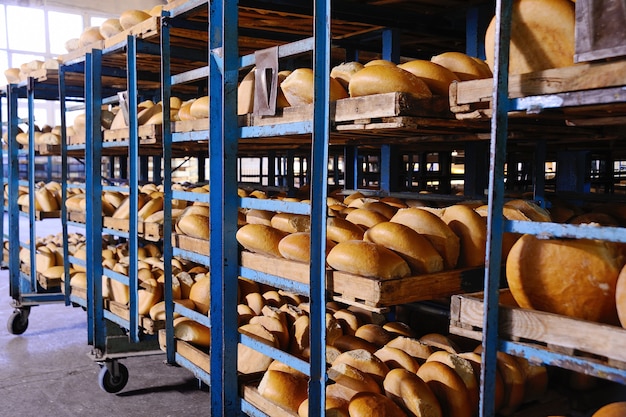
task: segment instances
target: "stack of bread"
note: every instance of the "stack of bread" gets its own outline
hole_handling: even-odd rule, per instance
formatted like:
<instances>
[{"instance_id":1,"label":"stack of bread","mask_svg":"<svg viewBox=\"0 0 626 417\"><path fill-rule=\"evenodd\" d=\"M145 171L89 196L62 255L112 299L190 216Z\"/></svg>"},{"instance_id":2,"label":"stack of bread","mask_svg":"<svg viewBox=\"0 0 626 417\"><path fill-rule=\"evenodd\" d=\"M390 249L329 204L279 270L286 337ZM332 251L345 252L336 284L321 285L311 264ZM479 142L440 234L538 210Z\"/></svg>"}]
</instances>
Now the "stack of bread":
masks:
<instances>
[{"instance_id":1,"label":"stack of bread","mask_svg":"<svg viewBox=\"0 0 626 417\"><path fill-rule=\"evenodd\" d=\"M36 272L46 279L59 279L64 280L63 236L60 232L59 234L42 237L38 237L35 243L35 268ZM67 242L69 255L72 256L83 247L85 243L85 239L83 235L76 233L69 233ZM19 253L19 259L22 266L30 269L30 249L27 247L21 247ZM69 270L70 276L74 275L77 270L71 264Z\"/></svg>"},{"instance_id":2,"label":"stack of bread","mask_svg":"<svg viewBox=\"0 0 626 417\"><path fill-rule=\"evenodd\" d=\"M376 59L363 64L355 61L342 63L331 68L329 84L329 99L333 101L349 97L355 97L396 92L403 92L418 98L428 98L434 95L447 96L450 83L457 81L492 77L491 71L485 61L457 52L449 52L434 57L430 60L412 60L397 65L391 61ZM313 71L309 68L299 68L292 71L280 71L278 77L277 108L302 106L313 103L314 84ZM255 69L252 69L240 82L238 90L238 115L252 113L254 108Z\"/></svg>"},{"instance_id":3,"label":"stack of bread","mask_svg":"<svg viewBox=\"0 0 626 417\"><path fill-rule=\"evenodd\" d=\"M46 183L42 182L35 184L34 192L35 194L35 211L52 212L60 210L62 199L61 184L55 181L51 181ZM25 208L29 208L30 203L29 186L18 186L18 193L17 204ZM5 199L8 199L8 185L5 185L4 191Z\"/></svg>"},{"instance_id":4,"label":"stack of bread","mask_svg":"<svg viewBox=\"0 0 626 417\"><path fill-rule=\"evenodd\" d=\"M327 263L332 269L357 275L387 279L401 278L406 276L432 273L456 268L477 267L484 263L486 239L486 220L468 205L458 204L435 210L424 207L409 207L406 203L396 199L368 197L356 192L340 201L329 197L328 204L329 216L327 222ZM309 263L310 221L308 216L252 209L245 212L245 222L237 233L237 240L246 250L305 263Z\"/></svg>"},{"instance_id":5,"label":"stack of bread","mask_svg":"<svg viewBox=\"0 0 626 417\"><path fill-rule=\"evenodd\" d=\"M477 414L479 397L480 346L475 351L462 351L451 337L437 333L418 335L407 325L401 322L387 322L384 318L361 309L332 302L327 304L326 327L326 358L329 381L326 391L327 409L344 416L473 416ZM240 303L238 307L240 332L305 360L309 358L308 330L309 326L308 305L302 297L283 291L277 291L241 277L239 283ZM257 390L266 399L295 414L308 416L307 375L241 345L239 371L244 373L265 372ZM545 367L534 365L523 359L500 353L498 360L496 406L502 415L509 415L525 402L538 400L547 390L547 371Z\"/></svg>"},{"instance_id":6,"label":"stack of bread","mask_svg":"<svg viewBox=\"0 0 626 417\"><path fill-rule=\"evenodd\" d=\"M59 59L50 58L42 61L38 59L23 63L19 67L9 68L3 71L8 83L13 84L17 84L24 81L35 72L42 69L51 70L58 70L59 66Z\"/></svg>"}]
</instances>

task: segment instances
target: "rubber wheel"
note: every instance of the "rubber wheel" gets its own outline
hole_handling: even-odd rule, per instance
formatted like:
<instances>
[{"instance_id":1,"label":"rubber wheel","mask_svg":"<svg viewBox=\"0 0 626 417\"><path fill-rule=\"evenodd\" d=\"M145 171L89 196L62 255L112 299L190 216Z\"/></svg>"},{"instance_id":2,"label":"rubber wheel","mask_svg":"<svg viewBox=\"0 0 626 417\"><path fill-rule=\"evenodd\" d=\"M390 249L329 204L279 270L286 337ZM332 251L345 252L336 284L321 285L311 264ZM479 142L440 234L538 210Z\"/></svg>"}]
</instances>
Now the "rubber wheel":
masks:
<instances>
[{"instance_id":1,"label":"rubber wheel","mask_svg":"<svg viewBox=\"0 0 626 417\"><path fill-rule=\"evenodd\" d=\"M11 315L8 320L7 325L7 329L11 334L18 335L23 334L26 330L29 324L28 320L28 316L24 314L19 310L15 310Z\"/></svg>"},{"instance_id":2,"label":"rubber wheel","mask_svg":"<svg viewBox=\"0 0 626 417\"><path fill-rule=\"evenodd\" d=\"M119 374L116 379L109 370L107 366L103 366L100 371L99 376L99 385L101 389L108 393L116 393L122 390L126 385L128 381L129 377L129 372L127 368L122 364L118 363Z\"/></svg>"}]
</instances>

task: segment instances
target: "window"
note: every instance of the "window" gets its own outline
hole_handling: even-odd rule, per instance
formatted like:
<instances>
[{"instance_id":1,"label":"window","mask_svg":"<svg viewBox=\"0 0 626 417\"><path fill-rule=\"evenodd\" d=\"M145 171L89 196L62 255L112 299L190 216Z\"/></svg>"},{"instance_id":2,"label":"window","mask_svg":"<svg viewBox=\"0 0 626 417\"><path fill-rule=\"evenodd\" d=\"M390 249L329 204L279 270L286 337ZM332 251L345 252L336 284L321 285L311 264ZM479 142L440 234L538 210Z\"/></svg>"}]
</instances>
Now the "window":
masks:
<instances>
[{"instance_id":1,"label":"window","mask_svg":"<svg viewBox=\"0 0 626 417\"><path fill-rule=\"evenodd\" d=\"M50 52L54 55L61 55L67 53L65 46L66 41L73 38L78 38L82 32L83 28L83 18L81 15L51 11L48 14L48 25L50 48Z\"/></svg>"},{"instance_id":2,"label":"window","mask_svg":"<svg viewBox=\"0 0 626 417\"><path fill-rule=\"evenodd\" d=\"M46 40L44 11L40 9L12 6L7 6L6 11L6 20L8 32L8 48L15 50L44 53L46 52Z\"/></svg>"},{"instance_id":3,"label":"window","mask_svg":"<svg viewBox=\"0 0 626 417\"><path fill-rule=\"evenodd\" d=\"M6 25L3 24L0 28L0 48L5 49L7 48L7 32ZM6 22L5 7L4 5L0 5L0 22Z\"/></svg>"}]
</instances>

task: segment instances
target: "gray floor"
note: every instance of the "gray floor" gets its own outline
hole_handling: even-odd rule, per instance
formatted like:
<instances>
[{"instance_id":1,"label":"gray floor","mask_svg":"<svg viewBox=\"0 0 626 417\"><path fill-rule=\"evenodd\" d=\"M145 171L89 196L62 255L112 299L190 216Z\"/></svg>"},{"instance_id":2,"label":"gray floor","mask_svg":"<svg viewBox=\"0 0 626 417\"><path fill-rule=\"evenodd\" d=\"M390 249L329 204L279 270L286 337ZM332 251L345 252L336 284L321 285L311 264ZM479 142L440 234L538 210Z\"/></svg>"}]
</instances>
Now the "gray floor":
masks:
<instances>
[{"instance_id":1,"label":"gray floor","mask_svg":"<svg viewBox=\"0 0 626 417\"><path fill-rule=\"evenodd\" d=\"M148 416L209 416L210 399L207 391L199 389L198 381L189 370L164 364L165 355L145 356L120 360L129 370L130 378L125 388L119 394L110 394L100 389L98 382L99 366L88 355L90 347L87 343L86 312L81 308L67 307L62 303L36 306L32 308L26 333L18 336L9 333L6 324L13 310L9 293L8 270L0 270L0 417L28 417L51 416L68 417L88 415L92 417L131 416L135 417ZM49 226L38 223L38 236L50 231Z\"/></svg>"}]
</instances>

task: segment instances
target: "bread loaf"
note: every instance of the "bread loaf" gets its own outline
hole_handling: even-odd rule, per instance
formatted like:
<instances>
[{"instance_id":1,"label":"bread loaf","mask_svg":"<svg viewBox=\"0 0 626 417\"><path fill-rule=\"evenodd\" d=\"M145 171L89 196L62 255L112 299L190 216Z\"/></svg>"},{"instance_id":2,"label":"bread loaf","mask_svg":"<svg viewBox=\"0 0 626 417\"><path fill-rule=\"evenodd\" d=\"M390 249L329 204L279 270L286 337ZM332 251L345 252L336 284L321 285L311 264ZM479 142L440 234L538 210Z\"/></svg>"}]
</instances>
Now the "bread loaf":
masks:
<instances>
[{"instance_id":1,"label":"bread loaf","mask_svg":"<svg viewBox=\"0 0 626 417\"><path fill-rule=\"evenodd\" d=\"M100 35L105 39L111 38L124 30L121 24L119 19L115 18L111 18L106 20L100 25L99 29Z\"/></svg>"},{"instance_id":2,"label":"bread loaf","mask_svg":"<svg viewBox=\"0 0 626 417\"><path fill-rule=\"evenodd\" d=\"M377 347L381 347L390 341L393 337L390 333L386 331L383 327L377 324L372 323L368 323L361 326L356 330L355 335L357 337L365 340L377 346Z\"/></svg>"},{"instance_id":3,"label":"bread loaf","mask_svg":"<svg viewBox=\"0 0 626 417\"><path fill-rule=\"evenodd\" d=\"M120 19L120 24L125 31L140 23L150 18L150 14L147 13L141 10L125 10L120 16L119 21Z\"/></svg>"},{"instance_id":4,"label":"bread loaf","mask_svg":"<svg viewBox=\"0 0 626 417\"><path fill-rule=\"evenodd\" d=\"M310 231L310 216L306 215L299 214L283 213L277 213L271 218L270 225L275 228L282 231L287 233L308 232Z\"/></svg>"},{"instance_id":5,"label":"bread loaf","mask_svg":"<svg viewBox=\"0 0 626 417\"><path fill-rule=\"evenodd\" d=\"M205 277L196 281L191 287L188 298L194 302L195 308L198 311L202 314L207 314L210 308L210 302L211 298L210 289L210 278L207 274Z\"/></svg>"},{"instance_id":6,"label":"bread loaf","mask_svg":"<svg viewBox=\"0 0 626 417\"><path fill-rule=\"evenodd\" d=\"M436 351L427 360L427 362L438 361L448 366L456 372L461 378L467 390L471 408L475 414L478 411L479 401L479 384L478 386L479 375L475 375L474 368L470 361L456 354L443 351Z\"/></svg>"},{"instance_id":7,"label":"bread loaf","mask_svg":"<svg viewBox=\"0 0 626 417\"><path fill-rule=\"evenodd\" d=\"M263 376L259 384L258 389L260 395L265 398L287 410L296 413L299 408L301 403L307 398L308 386L306 379L297 377L292 374L280 371L271 370L267 370Z\"/></svg>"},{"instance_id":8,"label":"bread loaf","mask_svg":"<svg viewBox=\"0 0 626 417\"><path fill-rule=\"evenodd\" d=\"M480 61L460 52L444 52L444 53L431 57L431 62L441 65L454 73L463 81L469 80L489 78L492 76L491 71L483 65Z\"/></svg>"},{"instance_id":9,"label":"bread loaf","mask_svg":"<svg viewBox=\"0 0 626 417\"><path fill-rule=\"evenodd\" d=\"M350 97L355 97L396 92L402 92L410 94L418 98L427 98L433 95L424 81L410 72L396 66L382 65L372 65L366 67L352 75L349 86L349 91Z\"/></svg>"},{"instance_id":10,"label":"bread loaf","mask_svg":"<svg viewBox=\"0 0 626 417\"><path fill-rule=\"evenodd\" d=\"M364 230L359 226L343 218L331 217L327 217L327 237L328 239L338 243L350 240L362 240L364 235Z\"/></svg>"},{"instance_id":11,"label":"bread loaf","mask_svg":"<svg viewBox=\"0 0 626 417\"><path fill-rule=\"evenodd\" d=\"M197 345L204 347L209 347L211 342L211 337L209 328L195 321L182 316L181 318L175 320L174 329L174 338Z\"/></svg>"},{"instance_id":12,"label":"bread loaf","mask_svg":"<svg viewBox=\"0 0 626 417\"><path fill-rule=\"evenodd\" d=\"M299 262L310 263L310 233L304 232L299 233L292 233L287 235L282 239L280 241L278 245L278 249L282 257ZM327 240L326 243L326 255L335 246L334 242Z\"/></svg>"},{"instance_id":13,"label":"bread loaf","mask_svg":"<svg viewBox=\"0 0 626 417\"><path fill-rule=\"evenodd\" d=\"M406 415L399 406L390 399L381 394L364 392L361 392L352 397L349 404L349 413L350 417L406 417Z\"/></svg>"},{"instance_id":14,"label":"bread loaf","mask_svg":"<svg viewBox=\"0 0 626 417\"><path fill-rule=\"evenodd\" d=\"M356 349L344 352L336 358L332 365L335 366L341 363L345 363L354 367L365 373L370 374L380 385L389 371L389 368L379 359L371 353L363 349Z\"/></svg>"},{"instance_id":15,"label":"bread loaf","mask_svg":"<svg viewBox=\"0 0 626 417\"><path fill-rule=\"evenodd\" d=\"M189 111L191 116L195 119L207 119L209 116L209 96L204 96L195 100L190 106Z\"/></svg>"},{"instance_id":16,"label":"bread loaf","mask_svg":"<svg viewBox=\"0 0 626 417\"><path fill-rule=\"evenodd\" d=\"M387 375L383 383L385 394L397 404L409 411L411 416L420 417L443 417L441 407L438 400L426 383L413 372L401 368L397 369L392 369Z\"/></svg>"},{"instance_id":17,"label":"bread loaf","mask_svg":"<svg viewBox=\"0 0 626 417\"><path fill-rule=\"evenodd\" d=\"M343 398L333 396L326 394L325 408L326 416L331 417L349 417L348 411L348 407L349 401ZM309 417L308 406L308 398L300 405L298 412L298 417Z\"/></svg>"},{"instance_id":18,"label":"bread loaf","mask_svg":"<svg viewBox=\"0 0 626 417\"><path fill-rule=\"evenodd\" d=\"M280 85L282 91L285 97L291 106L300 106L313 103L314 91L314 83L313 70L308 68L298 68L289 74ZM333 101L348 97L347 92L337 80L331 77L330 80L330 86L329 99Z\"/></svg>"},{"instance_id":19,"label":"bread loaf","mask_svg":"<svg viewBox=\"0 0 626 417\"><path fill-rule=\"evenodd\" d=\"M340 64L336 66L331 69L330 76L337 80L347 91L351 78L355 73L364 68L364 65L359 62L352 61Z\"/></svg>"},{"instance_id":20,"label":"bread loaf","mask_svg":"<svg viewBox=\"0 0 626 417\"><path fill-rule=\"evenodd\" d=\"M511 25L511 36L509 62L509 74L519 74L574 65L575 37L575 23L576 19L574 4L568 0L517 0L513 2ZM485 45L486 59L492 69L494 64L495 42L495 16L488 27L485 36Z\"/></svg>"},{"instance_id":21,"label":"bread loaf","mask_svg":"<svg viewBox=\"0 0 626 417\"><path fill-rule=\"evenodd\" d=\"M444 263L444 269L451 269L456 267L460 251L460 239L444 221L436 215L420 208L407 208L399 210L390 221L395 223L399 223L407 226L427 238L438 253L442 256Z\"/></svg>"},{"instance_id":22,"label":"bread loaf","mask_svg":"<svg viewBox=\"0 0 626 417\"><path fill-rule=\"evenodd\" d=\"M410 269L408 265L400 256L388 249L380 245L369 242L352 240L339 243L330 251L327 257L327 262L333 269L358 275L383 279L391 279L404 277L410 275Z\"/></svg>"},{"instance_id":23,"label":"bread loaf","mask_svg":"<svg viewBox=\"0 0 626 417\"><path fill-rule=\"evenodd\" d=\"M260 316L255 316L250 318L249 323L252 324L260 324L267 330L274 335L278 343L279 348L283 350L287 350L289 348L290 338L289 332L285 322L283 322L276 318L262 315Z\"/></svg>"},{"instance_id":24,"label":"bread loaf","mask_svg":"<svg viewBox=\"0 0 626 417\"><path fill-rule=\"evenodd\" d=\"M372 353L376 352L378 350L378 346L364 339L357 337L352 334L342 334L333 341L332 346L336 348L342 352L346 352L351 350L362 349Z\"/></svg>"},{"instance_id":25,"label":"bread loaf","mask_svg":"<svg viewBox=\"0 0 626 417\"><path fill-rule=\"evenodd\" d=\"M95 26L91 26L84 29L79 38L79 47L84 47L93 43L104 39L100 32L99 27Z\"/></svg>"},{"instance_id":26,"label":"bread loaf","mask_svg":"<svg viewBox=\"0 0 626 417\"><path fill-rule=\"evenodd\" d=\"M472 408L467 389L461 378L456 372L446 365L439 362L433 361L422 364L417 372L417 376L421 378L428 386L437 398L440 405L444 416L465 417L472 417L474 413Z\"/></svg>"},{"instance_id":27,"label":"bread loaf","mask_svg":"<svg viewBox=\"0 0 626 417\"><path fill-rule=\"evenodd\" d=\"M187 214L185 215L181 215L176 223L176 226L179 231L184 234L195 238L207 240L210 238L210 227L209 223L210 221L209 217L198 214Z\"/></svg>"},{"instance_id":28,"label":"bread loaf","mask_svg":"<svg viewBox=\"0 0 626 417\"><path fill-rule=\"evenodd\" d=\"M539 239L531 235L523 235L513 246L506 261L506 276L512 295L519 306L523 308L535 309L587 320L613 324L618 323L617 311L615 302L617 280L622 262L622 258L616 246L609 242L589 240Z\"/></svg>"},{"instance_id":29,"label":"bread loaf","mask_svg":"<svg viewBox=\"0 0 626 417\"><path fill-rule=\"evenodd\" d=\"M424 81L433 94L436 95L449 96L449 87L452 82L460 81L460 78L454 73L443 66L427 60L414 60L398 65L398 67L414 74Z\"/></svg>"},{"instance_id":30,"label":"bread loaf","mask_svg":"<svg viewBox=\"0 0 626 417\"><path fill-rule=\"evenodd\" d=\"M460 238L460 250L458 262L458 267L474 267L484 265L486 253L487 228L485 219L471 208L462 204L457 204L446 208L443 213L442 218L452 230Z\"/></svg>"},{"instance_id":31,"label":"bread loaf","mask_svg":"<svg viewBox=\"0 0 626 417\"><path fill-rule=\"evenodd\" d=\"M278 257L282 257L278 248L281 239L287 235L286 233L269 226L258 224L248 224L243 226L237 231L236 236L237 241L246 249L255 252Z\"/></svg>"},{"instance_id":32,"label":"bread loaf","mask_svg":"<svg viewBox=\"0 0 626 417\"><path fill-rule=\"evenodd\" d=\"M421 342L417 339L411 337L399 336L390 341L386 346L390 347L397 348L409 354L414 358L420 363L424 361L431 355L434 350L431 346Z\"/></svg>"},{"instance_id":33,"label":"bread loaf","mask_svg":"<svg viewBox=\"0 0 626 417\"><path fill-rule=\"evenodd\" d=\"M237 355L238 361L238 371L243 374L251 374L266 371L273 359L259 352L240 343L238 346L238 351ZM258 324L246 324L238 328L240 333L246 335L260 342L273 347L279 347L276 339L271 333L262 326Z\"/></svg>"},{"instance_id":34,"label":"bread loaf","mask_svg":"<svg viewBox=\"0 0 626 417\"><path fill-rule=\"evenodd\" d=\"M394 369L401 368L414 373L419 369L419 364L412 356L400 349L387 346L383 346L373 354L386 364L389 369Z\"/></svg>"},{"instance_id":35,"label":"bread loaf","mask_svg":"<svg viewBox=\"0 0 626 417\"><path fill-rule=\"evenodd\" d=\"M361 227L365 230L379 223L388 221L388 218L378 212L370 210L363 208L358 208L348 213L345 219Z\"/></svg>"},{"instance_id":36,"label":"bread loaf","mask_svg":"<svg viewBox=\"0 0 626 417\"><path fill-rule=\"evenodd\" d=\"M381 245L397 253L407 262L413 274L432 273L443 270L443 258L435 249L427 238L421 235L409 227L399 223L385 222L381 222L367 230L363 237L365 241L373 242Z\"/></svg>"},{"instance_id":37,"label":"bread loaf","mask_svg":"<svg viewBox=\"0 0 626 417\"><path fill-rule=\"evenodd\" d=\"M338 384L343 385L348 388L353 390L355 394L359 392L372 392L381 393L381 389L380 387L373 377L346 363L336 363L327 370L328 378Z\"/></svg>"},{"instance_id":38,"label":"bread loaf","mask_svg":"<svg viewBox=\"0 0 626 417\"><path fill-rule=\"evenodd\" d=\"M622 327L626 328L626 266L621 268L621 270L616 283L616 306L619 320L622 326Z\"/></svg>"}]
</instances>

